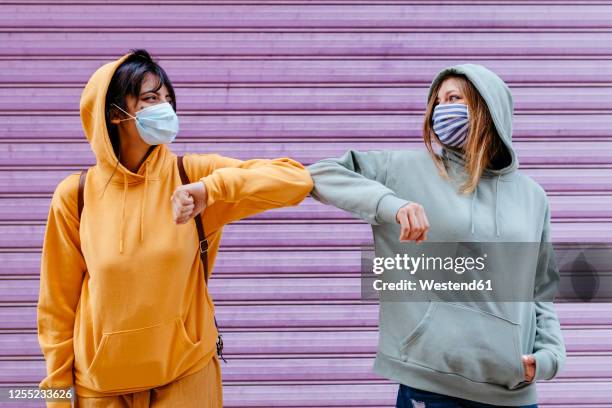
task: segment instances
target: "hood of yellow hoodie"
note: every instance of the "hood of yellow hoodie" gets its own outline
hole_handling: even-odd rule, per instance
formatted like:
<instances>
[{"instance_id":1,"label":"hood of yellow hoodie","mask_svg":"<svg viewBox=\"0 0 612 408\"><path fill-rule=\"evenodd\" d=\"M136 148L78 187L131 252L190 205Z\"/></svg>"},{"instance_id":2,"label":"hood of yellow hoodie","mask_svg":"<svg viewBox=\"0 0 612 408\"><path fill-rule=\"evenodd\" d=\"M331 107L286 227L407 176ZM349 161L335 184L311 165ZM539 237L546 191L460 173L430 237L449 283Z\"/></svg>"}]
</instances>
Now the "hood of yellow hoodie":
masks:
<instances>
[{"instance_id":1,"label":"hood of yellow hoodie","mask_svg":"<svg viewBox=\"0 0 612 408\"><path fill-rule=\"evenodd\" d=\"M107 91L114 73L119 67L131 54L128 53L116 60L102 66L91 76L82 93L80 101L80 115L84 133L96 158L96 175L104 178L104 188L97 192L101 197L107 188L123 188L121 231L119 239L119 252L123 253L124 246L125 216L125 208L129 187L137 184L144 183L140 213L140 241L144 241L144 216L149 182L159 180L172 162L167 146L162 144L155 146L145 161L135 174L120 163L114 152L106 124L105 113L105 107Z\"/></svg>"}]
</instances>

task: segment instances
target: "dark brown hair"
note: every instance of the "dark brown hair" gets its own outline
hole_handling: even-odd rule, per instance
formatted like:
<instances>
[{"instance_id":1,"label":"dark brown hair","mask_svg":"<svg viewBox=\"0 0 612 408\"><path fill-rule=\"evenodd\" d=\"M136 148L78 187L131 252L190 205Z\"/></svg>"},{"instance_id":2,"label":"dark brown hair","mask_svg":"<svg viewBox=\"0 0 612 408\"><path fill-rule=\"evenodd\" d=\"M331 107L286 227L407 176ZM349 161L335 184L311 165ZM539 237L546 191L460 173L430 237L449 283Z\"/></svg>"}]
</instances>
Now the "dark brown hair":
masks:
<instances>
[{"instance_id":1,"label":"dark brown hair","mask_svg":"<svg viewBox=\"0 0 612 408\"><path fill-rule=\"evenodd\" d=\"M127 111L126 100L127 95L138 98L140 94L142 83L147 74L153 74L158 80L158 84L154 91L158 90L165 85L171 98L170 104L176 112L176 103L175 92L169 77L161 66L153 60L149 53L143 49L131 50L131 55L118 67L111 79L107 92L105 103L105 111L106 125L109 133L110 139L116 154L118 153L118 127L110 122L112 114L123 115L111 104L115 104Z\"/></svg>"}]
</instances>

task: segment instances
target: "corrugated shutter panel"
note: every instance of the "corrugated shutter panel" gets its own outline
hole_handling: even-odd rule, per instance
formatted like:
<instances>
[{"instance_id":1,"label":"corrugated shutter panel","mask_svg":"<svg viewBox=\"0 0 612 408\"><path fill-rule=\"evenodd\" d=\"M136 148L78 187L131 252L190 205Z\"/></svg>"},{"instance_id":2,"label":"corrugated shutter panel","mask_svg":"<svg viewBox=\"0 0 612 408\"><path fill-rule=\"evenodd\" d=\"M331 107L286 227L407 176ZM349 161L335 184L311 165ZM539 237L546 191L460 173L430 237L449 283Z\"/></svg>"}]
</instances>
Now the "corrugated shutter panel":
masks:
<instances>
[{"instance_id":1,"label":"corrugated shutter panel","mask_svg":"<svg viewBox=\"0 0 612 408\"><path fill-rule=\"evenodd\" d=\"M354 149L420 148L421 121L428 84L439 69L456 62L479 62L495 70L513 87L516 103L515 140L523 170L543 185L551 197L555 241L612 241L612 1L452 1L367 0L307 1L88 1L45 2L33 0L0 4L0 384L37 384L45 372L36 337L35 306L37 297L40 250L50 196L58 181L70 173L94 162L82 133L78 112L79 95L86 80L98 66L132 48L146 48L161 61L176 84L183 131L173 149L178 153L212 151L240 158L290 156L307 163ZM308 200L299 207L275 211L228 226L212 287L225 333L229 363L223 366L225 403L229 407L389 407L393 405L397 386L374 376L370 370L376 345L377 306L359 301L359 245L372 237L368 226L342 212ZM542 407L612 407L612 308L610 304L557 304L569 352L566 370L557 379L538 385Z\"/></svg>"}]
</instances>

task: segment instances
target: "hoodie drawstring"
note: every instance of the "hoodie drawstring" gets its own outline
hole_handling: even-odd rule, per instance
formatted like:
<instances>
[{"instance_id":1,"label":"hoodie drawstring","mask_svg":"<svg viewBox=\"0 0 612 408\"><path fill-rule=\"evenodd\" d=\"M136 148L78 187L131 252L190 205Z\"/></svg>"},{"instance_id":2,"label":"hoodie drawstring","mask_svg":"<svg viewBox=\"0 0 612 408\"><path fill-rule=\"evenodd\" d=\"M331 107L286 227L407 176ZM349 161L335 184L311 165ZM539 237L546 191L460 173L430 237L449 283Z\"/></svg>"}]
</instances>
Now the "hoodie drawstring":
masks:
<instances>
[{"instance_id":1,"label":"hoodie drawstring","mask_svg":"<svg viewBox=\"0 0 612 408\"><path fill-rule=\"evenodd\" d=\"M148 163L148 159L145 163L145 175L143 195L141 202L140 226L140 242L143 242L144 238L144 220L145 206L145 202L147 197L148 181L148 169L149 171Z\"/></svg>"},{"instance_id":2,"label":"hoodie drawstring","mask_svg":"<svg viewBox=\"0 0 612 408\"><path fill-rule=\"evenodd\" d=\"M495 210L495 219L496 237L500 237L499 220L499 213L498 209L499 205L499 184L501 176L502 175L498 175L496 185L496 189Z\"/></svg>"},{"instance_id":3,"label":"hoodie drawstring","mask_svg":"<svg viewBox=\"0 0 612 408\"><path fill-rule=\"evenodd\" d=\"M122 211L121 215L120 232L119 249L119 253L122 254L124 246L124 238L125 216L125 211L127 195L127 191L128 185L127 180L127 176L124 172L123 174L124 188L123 188Z\"/></svg>"},{"instance_id":4,"label":"hoodie drawstring","mask_svg":"<svg viewBox=\"0 0 612 408\"><path fill-rule=\"evenodd\" d=\"M124 171L123 176L123 193L120 230L119 249L119 253L123 254L124 246L125 224L125 216L127 196L128 184L127 175ZM145 176L143 194L141 202L140 219L140 227L139 236L140 242L144 242L144 215L146 206L146 202L148 191L148 187L149 171L148 160L145 163Z\"/></svg>"},{"instance_id":5,"label":"hoodie drawstring","mask_svg":"<svg viewBox=\"0 0 612 408\"><path fill-rule=\"evenodd\" d=\"M501 174L497 176L496 184L495 199L495 225L496 237L500 237L500 230L499 211L498 206L499 208L499 185ZM472 195L471 206L470 213L471 211L471 234L474 235L475 231L474 211L476 198L477 194L478 187L477 185Z\"/></svg>"}]
</instances>

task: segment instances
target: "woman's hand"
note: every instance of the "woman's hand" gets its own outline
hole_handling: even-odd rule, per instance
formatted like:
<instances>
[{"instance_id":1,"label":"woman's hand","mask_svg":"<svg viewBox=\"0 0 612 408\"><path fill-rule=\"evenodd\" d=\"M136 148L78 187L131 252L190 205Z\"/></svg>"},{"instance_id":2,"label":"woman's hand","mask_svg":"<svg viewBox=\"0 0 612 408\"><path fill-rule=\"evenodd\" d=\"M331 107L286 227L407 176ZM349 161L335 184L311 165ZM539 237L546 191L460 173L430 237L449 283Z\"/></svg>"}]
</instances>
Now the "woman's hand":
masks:
<instances>
[{"instance_id":1,"label":"woman's hand","mask_svg":"<svg viewBox=\"0 0 612 408\"><path fill-rule=\"evenodd\" d=\"M530 382L534 379L536 363L534 355L532 354L528 355L523 355L522 357L522 361L524 368L525 376L525 380L529 382Z\"/></svg>"},{"instance_id":2,"label":"woman's hand","mask_svg":"<svg viewBox=\"0 0 612 408\"><path fill-rule=\"evenodd\" d=\"M399 238L400 242L411 241L419 243L427 239L427 233L430 227L425 211L422 205L415 203L411 203L399 209L395 219L401 226L400 234Z\"/></svg>"},{"instance_id":3,"label":"woman's hand","mask_svg":"<svg viewBox=\"0 0 612 408\"><path fill-rule=\"evenodd\" d=\"M173 219L176 224L184 224L194 217L202 212L206 206L207 198L207 193L206 188L203 182L196 182L178 187L174 192L171 198L173 213Z\"/></svg>"}]
</instances>

